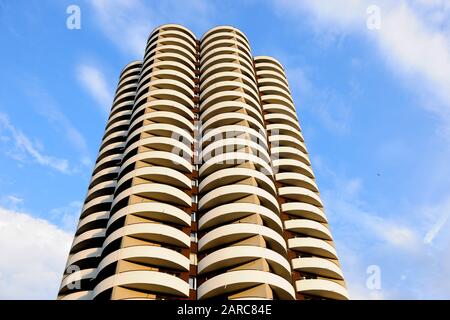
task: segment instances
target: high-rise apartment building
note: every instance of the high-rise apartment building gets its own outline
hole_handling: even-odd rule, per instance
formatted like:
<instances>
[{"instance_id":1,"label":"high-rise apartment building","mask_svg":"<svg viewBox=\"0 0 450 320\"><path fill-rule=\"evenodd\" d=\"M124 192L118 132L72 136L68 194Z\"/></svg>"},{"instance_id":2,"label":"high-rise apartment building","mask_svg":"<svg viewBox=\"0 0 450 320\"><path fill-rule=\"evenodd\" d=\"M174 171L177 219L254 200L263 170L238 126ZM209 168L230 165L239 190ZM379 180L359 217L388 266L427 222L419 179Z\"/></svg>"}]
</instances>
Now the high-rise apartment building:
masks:
<instances>
[{"instance_id":1,"label":"high-rise apartment building","mask_svg":"<svg viewBox=\"0 0 450 320\"><path fill-rule=\"evenodd\" d=\"M107 124L57 299L321 299L347 299L348 295L339 263L283 67L276 59L266 56L252 56L248 39L242 32L231 26L220 26L207 31L199 41L192 32L179 25L168 24L156 28L149 37L143 61L130 62L122 71Z\"/></svg>"}]
</instances>

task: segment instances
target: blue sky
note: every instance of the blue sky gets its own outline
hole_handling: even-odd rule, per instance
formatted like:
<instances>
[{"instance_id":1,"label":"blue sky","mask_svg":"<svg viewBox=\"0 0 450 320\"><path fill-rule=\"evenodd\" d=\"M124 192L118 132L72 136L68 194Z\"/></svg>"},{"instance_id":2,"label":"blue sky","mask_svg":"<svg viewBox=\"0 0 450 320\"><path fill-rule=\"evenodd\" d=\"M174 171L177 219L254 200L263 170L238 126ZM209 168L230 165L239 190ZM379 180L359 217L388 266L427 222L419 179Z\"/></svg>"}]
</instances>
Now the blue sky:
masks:
<instances>
[{"instance_id":1,"label":"blue sky","mask_svg":"<svg viewBox=\"0 0 450 320\"><path fill-rule=\"evenodd\" d=\"M0 0L0 59L2 66L0 77L0 258L0 298L51 299L55 298L83 198L103 132L115 85L120 71L127 62L141 58L147 36L155 26L165 23L180 23L193 30L198 37L213 26L225 24L240 28L250 40L254 55L273 55L282 62L286 70L341 261L351 298L384 299L450 299L450 239L449 231L450 199L450 0L379 1L375 0L297 1L292 0L200 1L169 1L116 0L102 1ZM70 30L66 27L67 7L73 3L81 8L81 30ZM381 271L381 289L367 287L368 267L374 265ZM367 22L370 4L379 9L380 29L368 29Z\"/></svg>"}]
</instances>

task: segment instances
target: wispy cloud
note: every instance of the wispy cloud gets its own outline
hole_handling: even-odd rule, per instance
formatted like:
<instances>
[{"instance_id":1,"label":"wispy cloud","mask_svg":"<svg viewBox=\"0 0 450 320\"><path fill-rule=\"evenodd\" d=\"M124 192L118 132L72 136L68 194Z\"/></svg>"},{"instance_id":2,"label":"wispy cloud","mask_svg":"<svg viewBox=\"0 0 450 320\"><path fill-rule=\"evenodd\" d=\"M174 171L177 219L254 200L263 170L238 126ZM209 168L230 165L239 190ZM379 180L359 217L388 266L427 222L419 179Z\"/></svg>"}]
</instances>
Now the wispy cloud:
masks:
<instances>
[{"instance_id":1,"label":"wispy cloud","mask_svg":"<svg viewBox=\"0 0 450 320\"><path fill-rule=\"evenodd\" d=\"M29 159L43 166L49 167L62 173L69 174L71 171L68 160L47 155L42 153L41 149L42 147L33 142L20 130L15 127L10 121L7 115L3 113L0 113L0 129L6 133L11 140L11 146L7 147L6 154L18 161L24 163ZM10 145L6 140L4 143Z\"/></svg>"},{"instance_id":2,"label":"wispy cloud","mask_svg":"<svg viewBox=\"0 0 450 320\"><path fill-rule=\"evenodd\" d=\"M33 84L34 79L29 79L28 86L25 90L28 95L32 100L31 103L36 111L43 117L48 120L58 133L62 134L67 140L80 154L80 162L86 166L91 166L91 161L87 143L85 138L81 132L74 126L72 122L62 111L56 102L44 88L37 83Z\"/></svg>"},{"instance_id":3,"label":"wispy cloud","mask_svg":"<svg viewBox=\"0 0 450 320\"><path fill-rule=\"evenodd\" d=\"M148 36L153 29L159 25L166 23L173 23L184 24L188 27L194 29L198 27L206 28L211 26L209 19L214 9L211 1L202 0L184 1L172 0L147 2L140 0L95 0L89 2L95 13L95 19L103 33L124 52L131 55L133 59L142 59Z\"/></svg>"},{"instance_id":4,"label":"wispy cloud","mask_svg":"<svg viewBox=\"0 0 450 320\"><path fill-rule=\"evenodd\" d=\"M0 206L4 206L4 207L12 210L16 210L20 208L24 202L24 199L14 194L8 194L10 195L5 195L1 197L0 198Z\"/></svg>"},{"instance_id":5,"label":"wispy cloud","mask_svg":"<svg viewBox=\"0 0 450 320\"><path fill-rule=\"evenodd\" d=\"M55 299L64 269L65 263L72 239L72 235L45 220L35 218L28 214L0 207L0 249L1 253L0 260L0 299Z\"/></svg>"},{"instance_id":6,"label":"wispy cloud","mask_svg":"<svg viewBox=\"0 0 450 320\"><path fill-rule=\"evenodd\" d=\"M362 35L372 40L378 51L394 74L405 80L405 84L413 89L423 101L424 108L433 112L441 118L445 127L442 131L450 134L450 91L448 87L450 80L450 44L449 27L450 11L448 2L442 1L428 1L418 0L414 1L360 0L349 1L341 0L331 2L323 0L313 1L274 0L275 6L285 14L298 18L299 15L308 19L319 34L332 34L339 39L343 35L354 33ZM381 11L381 30L368 30L366 26L367 14L366 10L371 5L378 5Z\"/></svg>"},{"instance_id":7,"label":"wispy cloud","mask_svg":"<svg viewBox=\"0 0 450 320\"><path fill-rule=\"evenodd\" d=\"M109 112L113 98L112 90L110 89L105 77L101 71L96 67L91 65L85 64L80 64L77 68L77 78L86 91L89 93L98 104L104 114L106 114Z\"/></svg>"},{"instance_id":8,"label":"wispy cloud","mask_svg":"<svg viewBox=\"0 0 450 320\"><path fill-rule=\"evenodd\" d=\"M52 209L49 213L49 220L57 225L64 230L70 232L74 232L76 228L80 214L83 203L79 201L72 201L67 205Z\"/></svg>"},{"instance_id":9,"label":"wispy cloud","mask_svg":"<svg viewBox=\"0 0 450 320\"><path fill-rule=\"evenodd\" d=\"M149 33L156 25L154 22L154 17L151 10L148 10L143 2L138 0L96 0L88 2L94 9L97 21L99 26L106 36L122 49L125 52L133 54L135 58L140 58L143 56L147 38ZM157 3L152 3L151 6L157 6Z\"/></svg>"},{"instance_id":10,"label":"wispy cloud","mask_svg":"<svg viewBox=\"0 0 450 320\"><path fill-rule=\"evenodd\" d=\"M448 221L450 217L450 196L442 202L434 205L423 208L422 211L431 219L433 224L426 234L423 241L427 244L432 244L434 239L441 233L442 229Z\"/></svg>"},{"instance_id":11,"label":"wispy cloud","mask_svg":"<svg viewBox=\"0 0 450 320\"><path fill-rule=\"evenodd\" d=\"M318 87L314 83L314 81L310 79L304 69L300 67L296 67L285 70L288 77L291 89L298 106L301 106L316 116L320 123L328 130L337 135L343 135L349 132L351 121L351 105L345 103L343 97L335 89ZM351 101L351 96L349 97Z\"/></svg>"},{"instance_id":12,"label":"wispy cloud","mask_svg":"<svg viewBox=\"0 0 450 320\"><path fill-rule=\"evenodd\" d=\"M449 200L424 207L417 202L406 207L390 206L388 211L377 209L376 205L365 200L367 191L361 178L348 177L336 172L320 158L315 162L318 171L327 181L327 187L320 190L333 234L351 298L356 299L444 299L448 297L449 285L440 281L442 274L450 274L450 263L441 257L447 257L449 250L447 233L443 233L439 245L423 240L425 235L425 239L437 239L445 222L445 216L449 211ZM378 266L381 271L381 289L371 289L366 285L368 277L367 268L372 265Z\"/></svg>"}]
</instances>

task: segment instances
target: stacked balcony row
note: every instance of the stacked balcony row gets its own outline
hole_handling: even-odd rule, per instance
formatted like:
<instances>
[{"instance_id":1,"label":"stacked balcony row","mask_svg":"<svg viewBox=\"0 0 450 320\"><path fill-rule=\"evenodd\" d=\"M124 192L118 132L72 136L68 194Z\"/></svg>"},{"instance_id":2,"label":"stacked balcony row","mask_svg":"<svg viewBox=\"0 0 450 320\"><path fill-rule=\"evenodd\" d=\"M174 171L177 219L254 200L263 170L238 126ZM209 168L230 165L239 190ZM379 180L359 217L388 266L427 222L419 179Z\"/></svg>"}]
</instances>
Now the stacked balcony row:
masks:
<instances>
[{"instance_id":1,"label":"stacked balcony row","mask_svg":"<svg viewBox=\"0 0 450 320\"><path fill-rule=\"evenodd\" d=\"M282 224L279 216L280 212L268 148L266 131L264 125L250 46L245 36L237 29L230 27L219 27L211 30L202 37L200 49L201 63L200 76L200 105L202 164L199 170L200 183L199 188L200 198L198 207L200 215L199 224L200 239L198 245L199 258L198 267L198 298L253 299L294 299L295 295L291 280L291 269L286 257L286 244L282 235Z\"/></svg>"},{"instance_id":2,"label":"stacked balcony row","mask_svg":"<svg viewBox=\"0 0 450 320\"><path fill-rule=\"evenodd\" d=\"M90 299L94 286L96 273L102 250L102 246L105 238L107 224L110 217L110 211L117 183L124 148L128 135L128 130L142 64L138 60L127 65L121 74L110 114L100 148L97 160L95 164L75 236L72 245L58 296L59 299Z\"/></svg>"},{"instance_id":3,"label":"stacked balcony row","mask_svg":"<svg viewBox=\"0 0 450 320\"><path fill-rule=\"evenodd\" d=\"M282 65L275 59L265 56L257 56L255 60L255 66L267 130L269 136L271 159L281 205L281 211L284 216L283 225L287 239L288 248L292 251L291 263L295 288L299 297L314 299L318 298L347 299L348 297L337 255L333 243L327 220L307 151L286 77Z\"/></svg>"}]
</instances>

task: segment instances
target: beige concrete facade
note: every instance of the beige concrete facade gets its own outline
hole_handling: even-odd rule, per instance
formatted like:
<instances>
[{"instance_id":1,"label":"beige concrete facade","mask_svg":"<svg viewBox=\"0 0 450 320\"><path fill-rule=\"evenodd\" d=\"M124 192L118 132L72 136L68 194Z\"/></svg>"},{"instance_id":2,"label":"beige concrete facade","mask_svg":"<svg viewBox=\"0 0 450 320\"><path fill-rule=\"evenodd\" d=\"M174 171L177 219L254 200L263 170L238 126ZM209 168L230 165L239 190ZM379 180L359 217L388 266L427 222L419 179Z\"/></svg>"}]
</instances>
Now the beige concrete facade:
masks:
<instances>
[{"instance_id":1,"label":"beige concrete facade","mask_svg":"<svg viewBox=\"0 0 450 320\"><path fill-rule=\"evenodd\" d=\"M274 58L265 56L253 57L248 39L240 30L230 26L220 26L209 30L200 40L184 26L169 24L158 27L150 34L143 60L130 63L122 71L107 124L59 291L58 299L237 299L285 299L292 300L315 299L349 299L336 252L283 66Z\"/></svg>"}]
</instances>

